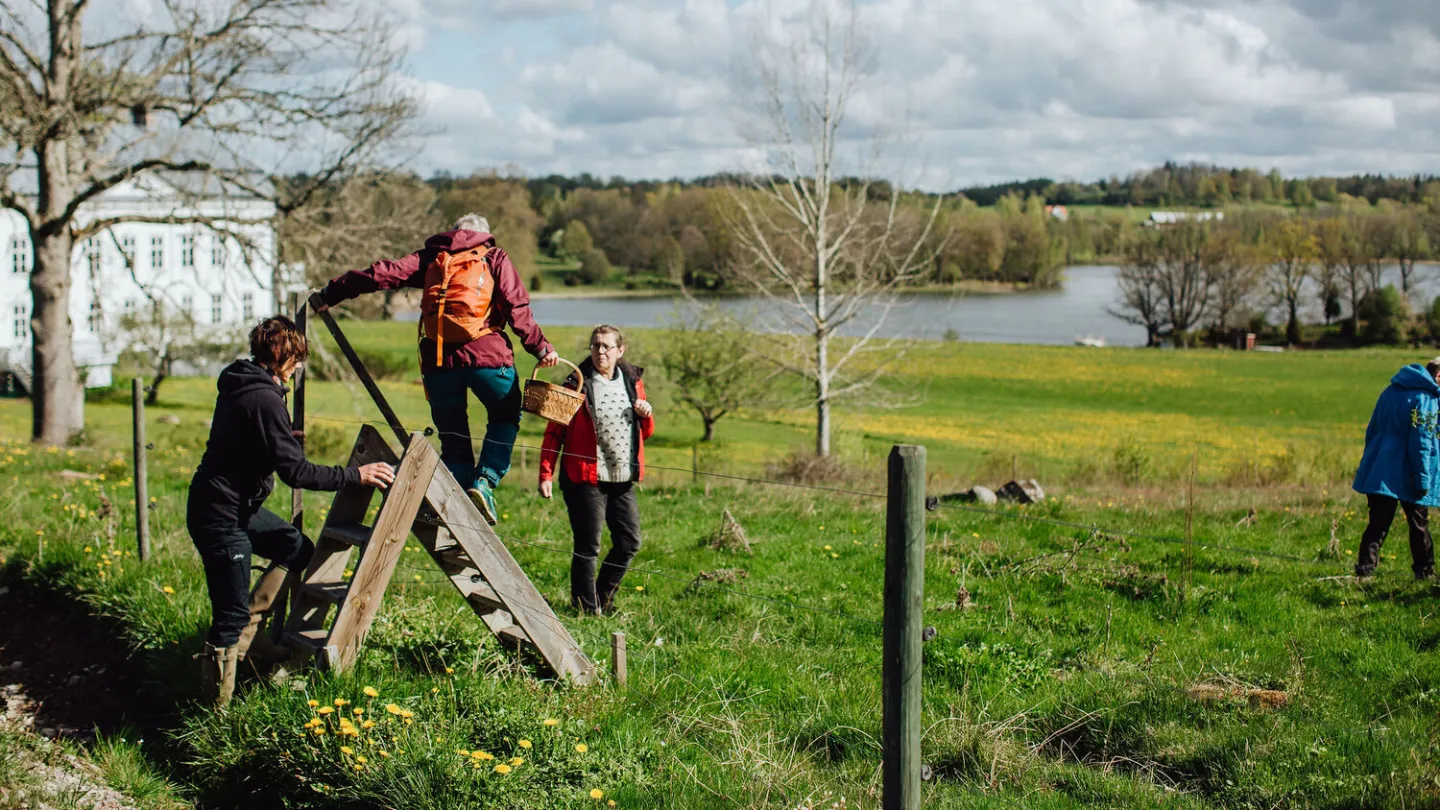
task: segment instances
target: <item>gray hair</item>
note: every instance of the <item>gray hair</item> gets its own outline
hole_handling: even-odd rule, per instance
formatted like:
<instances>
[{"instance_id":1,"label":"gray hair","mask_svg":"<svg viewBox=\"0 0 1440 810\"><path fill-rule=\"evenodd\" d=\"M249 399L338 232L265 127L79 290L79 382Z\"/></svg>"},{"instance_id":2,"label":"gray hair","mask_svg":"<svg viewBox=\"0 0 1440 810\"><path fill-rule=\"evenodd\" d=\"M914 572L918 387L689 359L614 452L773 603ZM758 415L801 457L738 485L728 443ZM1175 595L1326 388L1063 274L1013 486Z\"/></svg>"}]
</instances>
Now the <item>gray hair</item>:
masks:
<instances>
[{"instance_id":1,"label":"gray hair","mask_svg":"<svg viewBox=\"0 0 1440 810\"><path fill-rule=\"evenodd\" d=\"M490 226L487 219L484 217L472 212L461 216L455 223L452 230L467 230L485 233L490 233Z\"/></svg>"}]
</instances>

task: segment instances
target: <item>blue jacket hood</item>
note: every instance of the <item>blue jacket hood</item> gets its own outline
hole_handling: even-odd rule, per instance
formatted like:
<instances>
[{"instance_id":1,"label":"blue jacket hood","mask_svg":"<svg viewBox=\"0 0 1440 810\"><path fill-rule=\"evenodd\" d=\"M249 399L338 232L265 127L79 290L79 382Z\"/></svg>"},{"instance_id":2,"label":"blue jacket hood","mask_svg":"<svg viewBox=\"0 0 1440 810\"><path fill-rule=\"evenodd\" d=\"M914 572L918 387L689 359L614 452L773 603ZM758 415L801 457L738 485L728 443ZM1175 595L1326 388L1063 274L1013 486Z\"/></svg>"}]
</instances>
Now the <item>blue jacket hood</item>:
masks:
<instances>
[{"instance_id":1,"label":"blue jacket hood","mask_svg":"<svg viewBox=\"0 0 1440 810\"><path fill-rule=\"evenodd\" d=\"M1432 376L1423 365L1417 363L1404 366L1393 376L1390 382L1398 387L1418 390L1440 395L1440 387Z\"/></svg>"}]
</instances>

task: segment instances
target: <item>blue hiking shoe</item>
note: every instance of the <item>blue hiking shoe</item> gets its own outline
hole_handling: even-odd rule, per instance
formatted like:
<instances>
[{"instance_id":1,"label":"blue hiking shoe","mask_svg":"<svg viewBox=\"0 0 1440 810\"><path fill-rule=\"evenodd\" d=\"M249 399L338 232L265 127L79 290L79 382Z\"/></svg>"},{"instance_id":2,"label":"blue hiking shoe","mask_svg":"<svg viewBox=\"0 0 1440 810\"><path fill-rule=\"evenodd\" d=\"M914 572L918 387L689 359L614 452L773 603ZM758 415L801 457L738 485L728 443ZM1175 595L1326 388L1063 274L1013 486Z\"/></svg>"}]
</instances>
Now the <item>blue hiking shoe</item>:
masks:
<instances>
[{"instance_id":1,"label":"blue hiking shoe","mask_svg":"<svg viewBox=\"0 0 1440 810\"><path fill-rule=\"evenodd\" d=\"M486 481L482 480L477 482L475 486L467 490L467 494L470 500L477 508L488 523L493 527L497 522L497 513L492 486Z\"/></svg>"}]
</instances>

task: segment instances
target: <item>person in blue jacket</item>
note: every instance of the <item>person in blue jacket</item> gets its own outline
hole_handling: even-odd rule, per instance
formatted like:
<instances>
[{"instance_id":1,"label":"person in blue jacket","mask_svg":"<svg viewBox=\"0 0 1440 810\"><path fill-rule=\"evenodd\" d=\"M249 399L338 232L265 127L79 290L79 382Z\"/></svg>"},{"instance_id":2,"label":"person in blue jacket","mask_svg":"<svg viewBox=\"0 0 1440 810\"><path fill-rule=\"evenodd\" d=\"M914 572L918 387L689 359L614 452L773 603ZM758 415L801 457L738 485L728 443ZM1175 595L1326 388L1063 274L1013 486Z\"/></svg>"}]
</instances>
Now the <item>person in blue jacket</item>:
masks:
<instances>
[{"instance_id":1,"label":"person in blue jacket","mask_svg":"<svg viewBox=\"0 0 1440 810\"><path fill-rule=\"evenodd\" d=\"M1396 373L1378 399L1367 427L1364 452L1352 488L1367 496L1369 519L1361 540L1355 572L1356 577L1372 576L1378 564L1380 549L1392 523L1398 502L1407 519L1413 572L1418 580L1434 576L1434 549L1428 525L1428 506L1440 506L1440 439L1437 435L1437 415L1440 411L1440 357L1425 365L1409 364Z\"/></svg>"}]
</instances>

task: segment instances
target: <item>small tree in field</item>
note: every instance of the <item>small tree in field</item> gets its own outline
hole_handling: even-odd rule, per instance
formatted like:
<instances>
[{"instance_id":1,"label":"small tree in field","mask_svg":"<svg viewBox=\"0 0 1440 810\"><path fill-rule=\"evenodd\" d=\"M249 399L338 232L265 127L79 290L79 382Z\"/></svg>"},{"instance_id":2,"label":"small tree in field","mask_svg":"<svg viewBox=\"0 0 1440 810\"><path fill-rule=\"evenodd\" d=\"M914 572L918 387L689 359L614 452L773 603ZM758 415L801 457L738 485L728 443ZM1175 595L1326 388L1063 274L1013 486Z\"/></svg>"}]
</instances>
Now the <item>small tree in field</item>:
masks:
<instances>
[{"instance_id":1,"label":"small tree in field","mask_svg":"<svg viewBox=\"0 0 1440 810\"><path fill-rule=\"evenodd\" d=\"M743 325L711 305L689 314L677 313L668 325L670 331L661 359L667 378L675 386L677 399L696 411L702 420L704 431L700 441L712 441L714 434L714 425L723 417L742 407L752 407L762 400L767 382L775 375L761 373L760 363L746 347L751 334Z\"/></svg>"}]
</instances>

